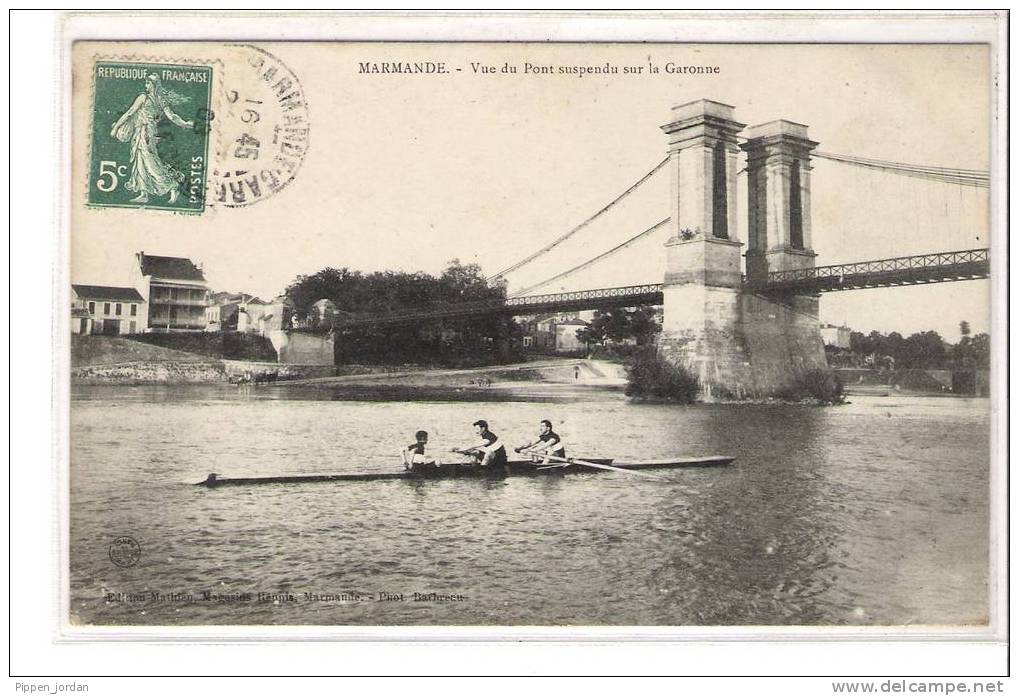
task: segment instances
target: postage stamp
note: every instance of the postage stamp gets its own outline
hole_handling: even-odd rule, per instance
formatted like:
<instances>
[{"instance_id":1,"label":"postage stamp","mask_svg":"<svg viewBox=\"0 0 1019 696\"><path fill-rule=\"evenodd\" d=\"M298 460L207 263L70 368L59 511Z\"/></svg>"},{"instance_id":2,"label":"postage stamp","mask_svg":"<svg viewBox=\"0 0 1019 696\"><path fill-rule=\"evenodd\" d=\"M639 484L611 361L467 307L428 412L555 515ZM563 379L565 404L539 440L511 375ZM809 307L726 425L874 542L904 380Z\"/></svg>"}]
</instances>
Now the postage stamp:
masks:
<instances>
[{"instance_id":1,"label":"postage stamp","mask_svg":"<svg viewBox=\"0 0 1019 696\"><path fill-rule=\"evenodd\" d=\"M196 213L205 210L210 124L214 116L211 108L213 69L206 66L134 63L97 62L94 67L94 92L88 203L100 207L152 208Z\"/></svg>"}]
</instances>

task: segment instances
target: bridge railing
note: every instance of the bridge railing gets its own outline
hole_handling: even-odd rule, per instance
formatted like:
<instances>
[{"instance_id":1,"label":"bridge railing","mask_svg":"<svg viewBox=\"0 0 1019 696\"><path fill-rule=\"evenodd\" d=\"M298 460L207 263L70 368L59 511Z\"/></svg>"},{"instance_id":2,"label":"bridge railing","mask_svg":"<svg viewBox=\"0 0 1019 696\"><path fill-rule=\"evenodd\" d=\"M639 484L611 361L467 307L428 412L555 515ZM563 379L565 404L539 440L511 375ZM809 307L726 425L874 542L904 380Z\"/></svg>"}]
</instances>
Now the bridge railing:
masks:
<instances>
[{"instance_id":1,"label":"bridge railing","mask_svg":"<svg viewBox=\"0 0 1019 696\"><path fill-rule=\"evenodd\" d=\"M973 249L968 250L899 257L870 261L770 272L765 281L750 282L751 288L767 291L803 291L822 292L857 288L929 283L972 278L983 278L989 276L989 249Z\"/></svg>"}]
</instances>

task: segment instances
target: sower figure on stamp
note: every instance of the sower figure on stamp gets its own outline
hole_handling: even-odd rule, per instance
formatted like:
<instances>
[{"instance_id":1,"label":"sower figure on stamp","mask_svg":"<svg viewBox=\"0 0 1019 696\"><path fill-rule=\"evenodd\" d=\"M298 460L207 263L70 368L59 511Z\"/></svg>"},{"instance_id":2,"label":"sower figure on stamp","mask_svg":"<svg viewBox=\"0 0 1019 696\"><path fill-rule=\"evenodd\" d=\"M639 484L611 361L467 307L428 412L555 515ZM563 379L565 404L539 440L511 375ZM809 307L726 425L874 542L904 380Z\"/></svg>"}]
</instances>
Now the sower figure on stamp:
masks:
<instances>
[{"instance_id":1,"label":"sower figure on stamp","mask_svg":"<svg viewBox=\"0 0 1019 696\"><path fill-rule=\"evenodd\" d=\"M507 456L505 448L497 436L489 430L487 420L478 420L474 424L475 431L481 442L464 449L453 449L454 453L469 454L475 457L481 466L505 467L507 463Z\"/></svg>"},{"instance_id":2,"label":"sower figure on stamp","mask_svg":"<svg viewBox=\"0 0 1019 696\"><path fill-rule=\"evenodd\" d=\"M157 151L157 126L164 117L180 128L189 129L193 127L193 121L186 121L172 110L190 99L164 87L156 74L149 74L146 80L144 92L137 97L131 107L116 121L111 130L111 136L122 142L130 142L131 175L126 185L127 190L140 194L132 202L147 203L150 195L159 196L169 193L169 202L174 203L179 195L179 182L184 175L176 172L161 160Z\"/></svg>"}]
</instances>

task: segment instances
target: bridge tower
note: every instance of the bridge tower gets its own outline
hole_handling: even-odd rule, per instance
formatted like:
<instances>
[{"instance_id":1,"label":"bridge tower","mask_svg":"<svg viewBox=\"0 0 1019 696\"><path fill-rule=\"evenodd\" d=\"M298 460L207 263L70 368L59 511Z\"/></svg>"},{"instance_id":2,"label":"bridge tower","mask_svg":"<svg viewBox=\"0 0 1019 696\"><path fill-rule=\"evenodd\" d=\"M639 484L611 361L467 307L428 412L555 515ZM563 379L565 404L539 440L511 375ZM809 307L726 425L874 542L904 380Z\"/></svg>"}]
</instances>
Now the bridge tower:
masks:
<instances>
[{"instance_id":1,"label":"bridge tower","mask_svg":"<svg viewBox=\"0 0 1019 696\"><path fill-rule=\"evenodd\" d=\"M812 249L810 202L810 153L818 144L807 137L807 126L784 120L778 120L749 128L747 141L741 147L747 153L749 241L746 257L747 280L752 283L765 281L769 272L813 268L816 255Z\"/></svg>"},{"instance_id":2,"label":"bridge tower","mask_svg":"<svg viewBox=\"0 0 1019 696\"><path fill-rule=\"evenodd\" d=\"M773 297L756 293L742 280L736 219L737 135L745 125L734 120L734 107L708 100L700 100L675 107L669 123L661 127L668 137L671 180L671 234L666 244L667 263L663 287L663 328L659 344L664 356L696 374L707 398L727 395L737 398L770 396L794 387L804 372L827 367L818 322L818 300L812 296ZM765 278L768 271L814 266L814 255L810 247L809 151L817 145L806 138L806 127L783 120L752 128L744 149L748 152L750 240L746 261L750 279Z\"/></svg>"}]
</instances>

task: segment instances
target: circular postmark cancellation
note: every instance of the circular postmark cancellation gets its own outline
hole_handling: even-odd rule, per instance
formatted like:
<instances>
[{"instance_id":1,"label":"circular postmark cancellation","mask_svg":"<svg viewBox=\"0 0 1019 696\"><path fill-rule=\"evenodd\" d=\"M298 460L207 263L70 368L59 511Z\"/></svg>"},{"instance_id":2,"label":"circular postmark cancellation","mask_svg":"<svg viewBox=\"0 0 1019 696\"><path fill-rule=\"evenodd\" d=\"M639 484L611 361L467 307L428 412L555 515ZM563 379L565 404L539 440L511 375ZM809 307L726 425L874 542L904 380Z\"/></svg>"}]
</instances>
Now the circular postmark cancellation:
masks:
<instances>
[{"instance_id":1,"label":"circular postmark cancellation","mask_svg":"<svg viewBox=\"0 0 1019 696\"><path fill-rule=\"evenodd\" d=\"M116 565L120 567L131 567L136 565L141 555L141 549L137 541L133 538L129 536L121 536L114 539L109 548L109 559Z\"/></svg>"},{"instance_id":2,"label":"circular postmark cancellation","mask_svg":"<svg viewBox=\"0 0 1019 696\"><path fill-rule=\"evenodd\" d=\"M229 207L245 207L268 198L288 185L295 177L303 161L309 142L309 117L305 94L298 78L283 62L269 52L254 46L239 46L239 63L231 68L224 85L225 94L216 117L220 132L220 149L210 179L209 204Z\"/></svg>"}]
</instances>

